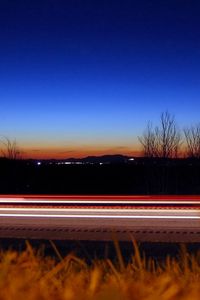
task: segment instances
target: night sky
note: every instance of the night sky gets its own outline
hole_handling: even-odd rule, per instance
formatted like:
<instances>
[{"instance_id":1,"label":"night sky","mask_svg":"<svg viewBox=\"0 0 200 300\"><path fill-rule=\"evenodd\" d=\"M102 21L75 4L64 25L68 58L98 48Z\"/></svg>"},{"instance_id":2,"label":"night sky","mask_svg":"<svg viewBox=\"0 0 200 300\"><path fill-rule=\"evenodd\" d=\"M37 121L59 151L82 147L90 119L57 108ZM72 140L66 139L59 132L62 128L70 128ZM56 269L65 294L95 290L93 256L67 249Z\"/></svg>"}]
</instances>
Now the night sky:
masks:
<instances>
[{"instance_id":1,"label":"night sky","mask_svg":"<svg viewBox=\"0 0 200 300\"><path fill-rule=\"evenodd\" d=\"M89 155L116 153L134 155L140 150L137 137L142 134L149 120L157 125L161 113L167 110L174 116L180 128L200 122L200 1L188 0L136 0L33 0L0 0L0 134L16 141L26 157L77 157Z\"/></svg>"}]
</instances>

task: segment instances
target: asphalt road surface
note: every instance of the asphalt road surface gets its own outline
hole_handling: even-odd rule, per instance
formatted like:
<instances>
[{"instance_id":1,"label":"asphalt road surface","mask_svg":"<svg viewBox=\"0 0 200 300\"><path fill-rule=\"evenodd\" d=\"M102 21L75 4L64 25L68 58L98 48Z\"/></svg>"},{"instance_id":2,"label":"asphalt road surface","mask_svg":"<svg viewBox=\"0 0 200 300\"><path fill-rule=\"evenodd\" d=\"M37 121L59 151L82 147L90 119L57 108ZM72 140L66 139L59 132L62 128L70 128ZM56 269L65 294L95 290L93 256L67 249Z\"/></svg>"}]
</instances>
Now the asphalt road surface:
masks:
<instances>
[{"instance_id":1,"label":"asphalt road surface","mask_svg":"<svg viewBox=\"0 0 200 300\"><path fill-rule=\"evenodd\" d=\"M46 197L38 196L2 196L0 199L0 237L13 238L40 239L90 240L103 241L113 240L115 238L122 241L127 241L134 237L137 241L164 242L200 242L200 197L196 196L169 197L165 196L161 197L156 196L152 197L139 196L95 196L61 196Z\"/></svg>"}]
</instances>

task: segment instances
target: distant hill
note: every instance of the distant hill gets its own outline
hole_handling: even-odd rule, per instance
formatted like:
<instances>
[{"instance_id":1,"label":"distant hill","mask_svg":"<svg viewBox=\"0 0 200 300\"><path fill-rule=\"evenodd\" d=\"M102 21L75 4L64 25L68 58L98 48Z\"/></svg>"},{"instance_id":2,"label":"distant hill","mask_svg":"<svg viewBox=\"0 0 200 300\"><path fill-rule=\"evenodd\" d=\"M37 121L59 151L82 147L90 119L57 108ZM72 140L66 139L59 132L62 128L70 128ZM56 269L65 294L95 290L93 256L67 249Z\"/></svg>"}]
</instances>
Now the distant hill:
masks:
<instances>
[{"instance_id":1,"label":"distant hill","mask_svg":"<svg viewBox=\"0 0 200 300\"><path fill-rule=\"evenodd\" d=\"M74 162L91 163L125 163L128 161L129 158L130 157L118 154L116 155L112 155L94 156L89 156L82 158L76 159L78 158L72 158L66 159L63 161L70 162Z\"/></svg>"}]
</instances>

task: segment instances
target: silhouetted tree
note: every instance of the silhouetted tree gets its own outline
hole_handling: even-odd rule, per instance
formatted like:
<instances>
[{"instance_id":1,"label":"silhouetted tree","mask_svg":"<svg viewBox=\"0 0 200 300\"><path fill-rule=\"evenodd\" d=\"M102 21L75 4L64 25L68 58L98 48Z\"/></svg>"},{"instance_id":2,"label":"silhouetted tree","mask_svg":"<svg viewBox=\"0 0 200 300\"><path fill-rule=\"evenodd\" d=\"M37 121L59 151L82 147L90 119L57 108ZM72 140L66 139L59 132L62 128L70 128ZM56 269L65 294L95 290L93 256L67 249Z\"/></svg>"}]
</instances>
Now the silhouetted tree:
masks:
<instances>
[{"instance_id":1,"label":"silhouetted tree","mask_svg":"<svg viewBox=\"0 0 200 300\"><path fill-rule=\"evenodd\" d=\"M153 127L149 121L146 129L141 137L138 137L143 149L143 156L150 158L161 158L165 160L169 158L175 158L178 156L178 152L181 145L181 135L174 118L170 113L166 111L161 114L160 121L160 125ZM162 160L162 164L151 165L147 166L144 179L146 183L146 188L148 193L169 193L170 189L170 183L169 185L170 178L170 174L168 166Z\"/></svg>"},{"instance_id":2,"label":"silhouetted tree","mask_svg":"<svg viewBox=\"0 0 200 300\"><path fill-rule=\"evenodd\" d=\"M187 154L189 157L196 158L200 159L200 123L197 124L192 126L184 129L184 133L186 141L187 147Z\"/></svg>"},{"instance_id":3,"label":"silhouetted tree","mask_svg":"<svg viewBox=\"0 0 200 300\"><path fill-rule=\"evenodd\" d=\"M156 146L156 137L154 132L152 128L152 125L149 121L146 129L142 137L138 137L139 140L142 145L143 149L143 155L146 157L154 157L156 153L155 154Z\"/></svg>"},{"instance_id":4,"label":"silhouetted tree","mask_svg":"<svg viewBox=\"0 0 200 300\"><path fill-rule=\"evenodd\" d=\"M3 150L2 148L1 152L3 156L3 157L14 160L20 158L20 155L21 153L18 147L16 140L11 140L5 136L2 140L1 138L1 142L3 146Z\"/></svg>"},{"instance_id":5,"label":"silhouetted tree","mask_svg":"<svg viewBox=\"0 0 200 300\"><path fill-rule=\"evenodd\" d=\"M139 140L143 148L143 152L146 157L172 158L177 157L178 153L181 143L181 135L179 130L175 122L175 118L169 114L171 113L167 112L162 113L160 120L161 121L160 126L152 127L151 123L148 123L147 128L142 137L139 137Z\"/></svg>"}]
</instances>

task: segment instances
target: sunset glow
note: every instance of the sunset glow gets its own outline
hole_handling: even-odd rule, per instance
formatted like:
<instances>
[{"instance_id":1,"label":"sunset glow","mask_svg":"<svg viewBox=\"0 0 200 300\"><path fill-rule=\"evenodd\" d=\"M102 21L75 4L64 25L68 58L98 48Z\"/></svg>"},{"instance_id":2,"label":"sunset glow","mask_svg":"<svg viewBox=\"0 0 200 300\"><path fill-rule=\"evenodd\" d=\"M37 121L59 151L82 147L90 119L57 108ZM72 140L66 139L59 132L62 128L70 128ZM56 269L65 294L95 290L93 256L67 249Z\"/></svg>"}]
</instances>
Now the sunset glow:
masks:
<instances>
[{"instance_id":1,"label":"sunset glow","mask_svg":"<svg viewBox=\"0 0 200 300\"><path fill-rule=\"evenodd\" d=\"M61 147L55 147L55 149L52 145L52 147L43 148L41 147L40 146L38 150L33 150L30 148L23 148L22 152L23 158L50 159L55 158L60 159L71 158L69 157L78 158L82 158L88 156L95 156L108 155L119 154L123 153L123 155L132 156L140 156L142 152L138 151L137 151L135 147L131 148L132 147L123 147L123 149L115 148L109 148L105 146L97 147L89 147L91 146L79 147L70 148L59 146Z\"/></svg>"},{"instance_id":2,"label":"sunset glow","mask_svg":"<svg viewBox=\"0 0 200 300\"><path fill-rule=\"evenodd\" d=\"M17 1L0 1L0 35L1 39L0 58L1 71L0 78L1 85L0 90L1 111L0 126L0 135L16 141L24 157L41 158L54 158L81 157L91 155L120 154L137 156L141 154L138 138L143 132L148 121L158 124L161 112L168 110L174 116L180 129L199 122L200 100L199 70L200 64L199 47L200 43L199 34L200 22L199 18L200 8L198 1L154 1L123 1L119 0L103 1L71 1L58 0L46 1L42 0L28 1L21 0Z\"/></svg>"}]
</instances>

